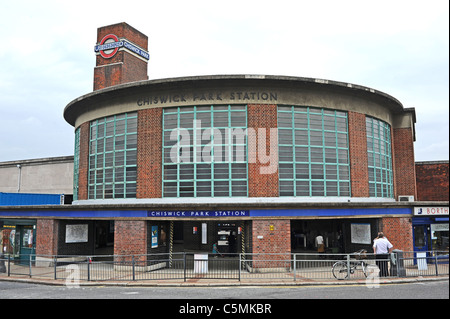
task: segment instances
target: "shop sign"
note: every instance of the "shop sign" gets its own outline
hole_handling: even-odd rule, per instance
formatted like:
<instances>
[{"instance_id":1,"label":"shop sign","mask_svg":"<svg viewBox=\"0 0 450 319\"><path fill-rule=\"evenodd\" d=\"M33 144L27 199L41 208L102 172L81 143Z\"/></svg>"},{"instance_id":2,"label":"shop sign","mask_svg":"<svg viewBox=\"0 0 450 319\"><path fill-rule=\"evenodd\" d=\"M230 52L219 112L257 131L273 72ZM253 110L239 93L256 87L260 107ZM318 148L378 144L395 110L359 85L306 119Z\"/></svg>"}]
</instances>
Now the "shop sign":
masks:
<instances>
[{"instance_id":1,"label":"shop sign","mask_svg":"<svg viewBox=\"0 0 450 319\"><path fill-rule=\"evenodd\" d=\"M426 216L445 215L449 215L449 207L439 207L429 206L427 207L414 207L414 215L417 216Z\"/></svg>"}]
</instances>

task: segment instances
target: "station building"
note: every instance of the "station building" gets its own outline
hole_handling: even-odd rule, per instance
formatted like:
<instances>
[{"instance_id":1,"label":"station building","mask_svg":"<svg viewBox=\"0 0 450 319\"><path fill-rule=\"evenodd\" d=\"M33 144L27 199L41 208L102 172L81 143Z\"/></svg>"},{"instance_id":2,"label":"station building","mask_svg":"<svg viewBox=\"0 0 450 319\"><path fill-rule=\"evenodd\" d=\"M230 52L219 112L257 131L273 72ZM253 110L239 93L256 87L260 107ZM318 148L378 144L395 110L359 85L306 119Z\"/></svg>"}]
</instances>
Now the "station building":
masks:
<instances>
[{"instance_id":1,"label":"station building","mask_svg":"<svg viewBox=\"0 0 450 319\"><path fill-rule=\"evenodd\" d=\"M64 119L74 127L75 143L72 205L2 208L0 217L36 219L36 253L44 255L69 254L95 254L136 255L180 251L211 251L215 242L223 253L279 253L316 250L315 238L320 232L329 252L350 252L365 248L369 251L378 231L383 231L396 248L407 251L414 250L413 223L415 209L422 206L439 208L442 215L437 223L446 224L448 242L448 200L434 199L426 203L417 201L414 149L416 116L414 108L406 108L395 98L385 93L359 85L320 79L265 75L217 75L148 80L148 37L126 24L119 24L98 28L93 91L73 100L64 109Z\"/></svg>"}]
</instances>

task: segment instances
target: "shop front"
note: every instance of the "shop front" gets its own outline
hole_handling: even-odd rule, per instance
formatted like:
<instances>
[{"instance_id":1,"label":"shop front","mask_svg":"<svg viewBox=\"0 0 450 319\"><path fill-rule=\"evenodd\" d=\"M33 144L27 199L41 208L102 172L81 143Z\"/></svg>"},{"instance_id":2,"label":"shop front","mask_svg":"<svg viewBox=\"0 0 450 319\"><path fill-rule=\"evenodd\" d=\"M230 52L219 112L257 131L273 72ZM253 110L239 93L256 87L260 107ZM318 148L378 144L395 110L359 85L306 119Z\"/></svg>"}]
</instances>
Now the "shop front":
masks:
<instances>
[{"instance_id":1,"label":"shop front","mask_svg":"<svg viewBox=\"0 0 450 319\"><path fill-rule=\"evenodd\" d=\"M4 219L0 221L0 245L2 254L7 255L11 258L20 263L29 263L30 255L35 255L36 247L36 220L16 219Z\"/></svg>"},{"instance_id":2,"label":"shop front","mask_svg":"<svg viewBox=\"0 0 450 319\"><path fill-rule=\"evenodd\" d=\"M414 251L417 252L434 251L439 252L440 255L448 255L449 247L449 207L426 206L414 208L413 229L413 235Z\"/></svg>"}]
</instances>

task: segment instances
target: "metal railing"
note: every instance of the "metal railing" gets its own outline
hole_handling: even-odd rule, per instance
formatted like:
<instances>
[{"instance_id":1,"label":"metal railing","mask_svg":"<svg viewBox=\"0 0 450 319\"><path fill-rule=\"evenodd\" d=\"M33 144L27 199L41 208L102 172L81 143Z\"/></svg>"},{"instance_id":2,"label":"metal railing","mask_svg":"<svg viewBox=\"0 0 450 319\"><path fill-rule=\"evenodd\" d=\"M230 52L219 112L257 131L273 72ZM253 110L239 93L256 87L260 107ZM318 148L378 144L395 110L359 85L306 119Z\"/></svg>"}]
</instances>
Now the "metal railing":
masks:
<instances>
[{"instance_id":1,"label":"metal railing","mask_svg":"<svg viewBox=\"0 0 450 319\"><path fill-rule=\"evenodd\" d=\"M448 252L429 251L425 252L408 252L398 251L390 255L382 256L370 254L319 254L315 253L245 254L227 254L189 253L185 252L142 255L63 256L23 255L18 260L6 255L0 255L0 276L21 276L33 278L60 280L99 281L120 281L165 280L194 281L209 279L224 279L240 281L265 280L292 281L305 281L349 279L364 279L371 276L404 277L433 276L449 276L449 257ZM386 266L386 274L381 270Z\"/></svg>"}]
</instances>

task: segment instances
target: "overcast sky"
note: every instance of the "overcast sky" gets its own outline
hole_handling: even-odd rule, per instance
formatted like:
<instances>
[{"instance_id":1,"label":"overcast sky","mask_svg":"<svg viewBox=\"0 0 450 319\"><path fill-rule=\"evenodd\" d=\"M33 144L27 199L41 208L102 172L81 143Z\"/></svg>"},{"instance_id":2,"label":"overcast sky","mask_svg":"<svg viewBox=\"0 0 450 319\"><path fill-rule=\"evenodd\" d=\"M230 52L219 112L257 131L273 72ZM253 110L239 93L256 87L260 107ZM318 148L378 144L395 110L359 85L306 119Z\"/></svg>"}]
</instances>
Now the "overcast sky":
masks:
<instances>
[{"instance_id":1,"label":"overcast sky","mask_svg":"<svg viewBox=\"0 0 450 319\"><path fill-rule=\"evenodd\" d=\"M0 161L5 161L58 156L73 155L74 130L63 118L63 111L66 105L74 99L92 91L97 27L126 22L148 36L150 57L148 72L150 79L187 76L223 74L266 74L318 78L351 83L369 87L396 97L407 108L414 107L417 115L415 153L415 161L449 160L449 0L418 1L414 0L364 1L333 0L221 1L168 1L112 1L25 1L0 1Z\"/></svg>"}]
</instances>

